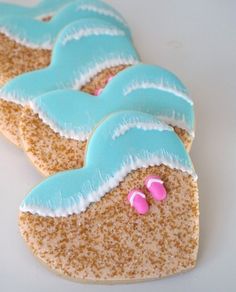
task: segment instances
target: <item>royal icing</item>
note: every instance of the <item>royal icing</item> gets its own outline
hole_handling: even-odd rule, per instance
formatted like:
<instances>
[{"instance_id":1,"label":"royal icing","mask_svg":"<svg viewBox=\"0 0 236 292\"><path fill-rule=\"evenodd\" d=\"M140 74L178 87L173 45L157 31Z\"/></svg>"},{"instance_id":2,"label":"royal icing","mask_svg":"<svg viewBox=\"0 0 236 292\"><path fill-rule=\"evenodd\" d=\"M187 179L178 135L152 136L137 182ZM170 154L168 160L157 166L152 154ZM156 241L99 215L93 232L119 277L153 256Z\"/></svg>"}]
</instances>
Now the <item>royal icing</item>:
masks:
<instances>
[{"instance_id":1,"label":"royal icing","mask_svg":"<svg viewBox=\"0 0 236 292\"><path fill-rule=\"evenodd\" d=\"M153 175L149 175L145 180L145 185L147 189L148 189L152 196L156 201L161 201L165 199L167 195L166 189L165 188L164 183L160 178L159 176Z\"/></svg>"},{"instance_id":2,"label":"royal icing","mask_svg":"<svg viewBox=\"0 0 236 292\"><path fill-rule=\"evenodd\" d=\"M110 23L126 33L128 35L130 33L126 23L119 13L114 10L111 6L99 0L79 0L65 6L55 15L51 21L45 23L45 22L38 21L28 16L13 16L0 19L0 32L4 34L18 43L33 48L52 49L55 42L55 39L62 28L76 20L87 18L94 18L104 20ZM71 34L71 38L73 39L76 37Z\"/></svg>"},{"instance_id":3,"label":"royal icing","mask_svg":"<svg viewBox=\"0 0 236 292\"><path fill-rule=\"evenodd\" d=\"M41 19L48 16L53 16L57 10L58 10L65 5L73 1L71 0L49 0L51 1L46 0L42 0L36 5L32 7L27 7L13 4L5 3L0 3L0 9L1 15L8 16L25 16Z\"/></svg>"},{"instance_id":4,"label":"royal icing","mask_svg":"<svg viewBox=\"0 0 236 292\"><path fill-rule=\"evenodd\" d=\"M142 214L142 215L146 214L149 210L149 206L147 202L146 197L144 193L138 189L134 189L130 191L128 195L128 200L131 206L132 207L136 210L138 214Z\"/></svg>"},{"instance_id":5,"label":"royal icing","mask_svg":"<svg viewBox=\"0 0 236 292\"><path fill-rule=\"evenodd\" d=\"M39 70L23 74L13 79L0 90L0 95L2 99L24 105L39 95L52 90L70 88L78 89L87 83L98 73L107 68L114 66L135 64L139 62L139 57L133 45L129 35L116 26L100 19L89 18L74 22L67 26L60 34L53 50L51 63L49 67ZM73 39L70 35L76 35Z\"/></svg>"},{"instance_id":6,"label":"royal icing","mask_svg":"<svg viewBox=\"0 0 236 292\"><path fill-rule=\"evenodd\" d=\"M136 110L153 114L162 120L166 121L173 126L176 126L186 130L192 137L194 133L194 111L192 103L189 102L189 97L184 99L174 91L185 92L187 97L186 89L174 74L160 67L151 65L138 64L134 66L127 68L119 73L112 79L98 96L93 96L82 92L65 90L50 92L31 101L30 105L34 112L39 114L39 117L56 132L65 137L83 141L87 140L96 125L105 117L113 112L121 110ZM160 89L156 87L140 87L128 94L124 89L129 88L134 82L143 84L143 81L151 83L160 82L168 84L167 90L163 87ZM130 124L121 125L113 135L111 139L115 139L123 134L132 127L138 127L142 128L143 125L134 121ZM170 92L169 88L175 88Z\"/></svg>"},{"instance_id":7,"label":"royal icing","mask_svg":"<svg viewBox=\"0 0 236 292\"><path fill-rule=\"evenodd\" d=\"M21 212L29 212L43 216L49 216L54 217L63 216L67 216L71 214L78 214L86 210L90 203L98 201L108 192L119 185L119 184L130 172L139 168L163 164L173 169L177 169L197 179L191 160L182 143L171 127L165 125L152 115L139 112L127 111L113 114L105 119L96 129L89 141L87 148L84 167L80 169L65 171L50 177L31 191L25 198L20 207ZM114 140L112 137L120 126L120 124L129 123L135 120L143 124L148 123L147 129L132 127L121 136ZM153 123L153 129L149 126ZM166 130L158 130L163 127Z\"/></svg>"}]
</instances>

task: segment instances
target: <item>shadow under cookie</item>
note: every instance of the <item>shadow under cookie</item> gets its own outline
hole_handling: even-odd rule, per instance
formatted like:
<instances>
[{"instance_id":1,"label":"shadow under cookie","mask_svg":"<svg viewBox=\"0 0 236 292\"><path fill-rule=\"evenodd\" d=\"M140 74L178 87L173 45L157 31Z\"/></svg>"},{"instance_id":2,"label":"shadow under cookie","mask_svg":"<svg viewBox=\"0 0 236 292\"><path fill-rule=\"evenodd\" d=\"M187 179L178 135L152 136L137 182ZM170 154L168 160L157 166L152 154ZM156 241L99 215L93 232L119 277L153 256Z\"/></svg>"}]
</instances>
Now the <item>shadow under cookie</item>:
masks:
<instances>
[{"instance_id":1,"label":"shadow under cookie","mask_svg":"<svg viewBox=\"0 0 236 292\"><path fill-rule=\"evenodd\" d=\"M33 253L50 268L63 276L74 280L110 283L140 281L160 278L189 270L195 266L197 257L199 237L199 220L198 193L197 184L191 176L178 170L174 170L163 165L137 169L131 172L118 186L101 198L98 202L90 204L85 212L64 217L45 217L27 212L21 212L19 219L20 231ZM144 188L142 183L147 175L159 175L164 182L168 194L167 199L161 202L156 202ZM141 189L146 195L151 208L146 215L138 215L126 201L129 190L135 187Z\"/></svg>"}]
</instances>

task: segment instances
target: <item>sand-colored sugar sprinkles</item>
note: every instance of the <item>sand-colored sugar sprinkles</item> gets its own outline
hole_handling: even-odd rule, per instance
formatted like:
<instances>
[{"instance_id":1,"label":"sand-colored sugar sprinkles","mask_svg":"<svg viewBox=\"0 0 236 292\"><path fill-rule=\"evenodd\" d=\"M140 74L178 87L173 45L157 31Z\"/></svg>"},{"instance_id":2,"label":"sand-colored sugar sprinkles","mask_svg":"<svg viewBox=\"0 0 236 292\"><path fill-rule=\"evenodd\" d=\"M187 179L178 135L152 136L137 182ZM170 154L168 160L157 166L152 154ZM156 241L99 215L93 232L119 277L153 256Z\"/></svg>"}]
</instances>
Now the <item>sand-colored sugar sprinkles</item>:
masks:
<instances>
[{"instance_id":1,"label":"sand-colored sugar sprinkles","mask_svg":"<svg viewBox=\"0 0 236 292\"><path fill-rule=\"evenodd\" d=\"M120 72L121 71L130 66L131 65L121 65L117 66L114 66L106 69L99 73L94 77L88 83L81 87L80 91L86 92L93 95L96 91L105 87L109 78L114 76Z\"/></svg>"},{"instance_id":2,"label":"sand-colored sugar sprinkles","mask_svg":"<svg viewBox=\"0 0 236 292\"><path fill-rule=\"evenodd\" d=\"M191 148L193 140L193 137L185 130L175 126L176 127L173 127L175 131L180 138L184 144L187 151L189 152Z\"/></svg>"},{"instance_id":3,"label":"sand-colored sugar sprinkles","mask_svg":"<svg viewBox=\"0 0 236 292\"><path fill-rule=\"evenodd\" d=\"M122 281L127 282L141 280L147 280L160 278L185 271L195 266L197 257L199 236L199 213L197 184L192 177L178 170L172 170L166 166L162 165L135 170L129 174L120 185L105 195L100 201L91 204L85 212L64 217L44 217L27 212L20 214L19 225L23 237L35 255L53 270L63 276L80 281L109 282L113 283ZM164 181L168 195L166 200L161 202L155 202L142 183L146 176L151 174L156 174ZM151 209L146 216L139 216L126 201L128 191L134 187L142 190L146 195Z\"/></svg>"},{"instance_id":4,"label":"sand-colored sugar sprinkles","mask_svg":"<svg viewBox=\"0 0 236 292\"><path fill-rule=\"evenodd\" d=\"M60 136L59 134L52 131L49 126L48 126L41 121L38 116L33 113L31 109L27 107L23 109L22 114L20 125L20 135L22 143L21 145L29 158L33 164L43 175L48 176L63 170L67 170L72 169L79 168L83 166L84 156L86 146L86 142L77 141L73 139L67 139Z\"/></svg>"},{"instance_id":5,"label":"sand-colored sugar sprinkles","mask_svg":"<svg viewBox=\"0 0 236 292\"><path fill-rule=\"evenodd\" d=\"M47 15L49 16L45 16L41 18L42 21L47 22L52 20L53 16Z\"/></svg>"},{"instance_id":6,"label":"sand-colored sugar sprinkles","mask_svg":"<svg viewBox=\"0 0 236 292\"><path fill-rule=\"evenodd\" d=\"M17 43L2 33L0 33L0 86L2 86L8 82L11 79L23 73L31 71L38 69L43 68L49 65L51 56L51 50L41 49L33 49Z\"/></svg>"}]
</instances>

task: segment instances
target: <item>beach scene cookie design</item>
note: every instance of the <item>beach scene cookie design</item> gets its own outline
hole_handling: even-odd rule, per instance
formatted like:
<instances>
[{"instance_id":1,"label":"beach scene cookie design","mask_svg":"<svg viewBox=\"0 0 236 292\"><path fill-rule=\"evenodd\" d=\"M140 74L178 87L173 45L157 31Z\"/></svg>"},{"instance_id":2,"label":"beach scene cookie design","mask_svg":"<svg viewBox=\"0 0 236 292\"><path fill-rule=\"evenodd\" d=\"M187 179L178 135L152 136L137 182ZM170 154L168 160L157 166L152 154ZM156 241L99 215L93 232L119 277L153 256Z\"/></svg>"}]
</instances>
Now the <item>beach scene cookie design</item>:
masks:
<instances>
[{"instance_id":1,"label":"beach scene cookie design","mask_svg":"<svg viewBox=\"0 0 236 292\"><path fill-rule=\"evenodd\" d=\"M1 2L0 4L0 8L1 16L26 16L38 19L43 20L43 21L51 19L58 10L67 4L73 1L74 0L41 0L37 5L30 7L7 3Z\"/></svg>"},{"instance_id":2,"label":"beach scene cookie design","mask_svg":"<svg viewBox=\"0 0 236 292\"><path fill-rule=\"evenodd\" d=\"M50 61L51 53L56 38L59 32L67 25L77 20L87 18L97 18L107 21L120 28L129 32L127 25L120 14L107 4L104 3L98 0L78 0L64 7L54 16L52 20L46 23L36 20L27 16L18 16L4 17L0 19L0 77L0 86L2 86L8 81L18 75L28 71L39 69L48 65Z\"/></svg>"},{"instance_id":3,"label":"beach scene cookie design","mask_svg":"<svg viewBox=\"0 0 236 292\"><path fill-rule=\"evenodd\" d=\"M68 278L79 281L114 283L150 280L164 277L189 270L195 266L197 257L199 236L199 209L197 179L191 160L182 142L172 128L152 115L143 113L126 111L113 114L105 119L97 126L88 143L84 167L80 169L65 171L50 177L33 189L25 198L20 207L19 225L22 236L34 254L38 258L52 270ZM157 184L163 184L161 189Z\"/></svg>"},{"instance_id":4,"label":"beach scene cookie design","mask_svg":"<svg viewBox=\"0 0 236 292\"><path fill-rule=\"evenodd\" d=\"M10 141L19 146L20 142L18 130L18 123L22 108L29 103L29 101L38 96L52 90L69 88L84 91L95 94L96 90L105 86L109 78L126 67L138 63L140 59L133 45L129 32L115 25L100 19L91 18L88 18L74 22L69 25L60 33L53 50L51 64L47 68L23 74L13 79L0 89L0 130Z\"/></svg>"},{"instance_id":5,"label":"beach scene cookie design","mask_svg":"<svg viewBox=\"0 0 236 292\"><path fill-rule=\"evenodd\" d=\"M92 132L98 123L111 113L124 110L136 110L152 114L156 116L161 120L166 122L174 128L188 150L190 149L194 135L194 113L193 102L190 98L186 88L182 83L174 74L167 70L157 66L152 65L138 64L125 69L112 78L104 89L98 96L91 95L83 92L68 90L60 90L47 93L36 98L31 101L29 107L25 107L21 116L19 124L20 134L23 149L36 167L42 174L47 176L59 171L83 167L84 159L87 142Z\"/></svg>"}]
</instances>

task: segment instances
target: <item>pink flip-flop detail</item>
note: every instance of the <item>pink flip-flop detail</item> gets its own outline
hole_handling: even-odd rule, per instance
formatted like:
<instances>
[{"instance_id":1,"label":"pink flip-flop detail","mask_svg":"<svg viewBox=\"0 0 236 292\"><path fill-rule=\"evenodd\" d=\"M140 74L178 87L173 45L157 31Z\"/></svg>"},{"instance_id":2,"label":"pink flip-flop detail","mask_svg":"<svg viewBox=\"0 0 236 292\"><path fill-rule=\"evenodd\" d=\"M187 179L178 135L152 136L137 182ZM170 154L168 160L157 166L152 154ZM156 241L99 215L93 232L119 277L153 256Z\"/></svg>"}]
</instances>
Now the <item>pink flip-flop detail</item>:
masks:
<instances>
[{"instance_id":1,"label":"pink flip-flop detail","mask_svg":"<svg viewBox=\"0 0 236 292\"><path fill-rule=\"evenodd\" d=\"M149 206L147 202L145 194L138 189L134 189L130 191L128 195L128 200L132 208L133 206L137 212L138 213L143 215L146 214L149 210Z\"/></svg>"},{"instance_id":2,"label":"pink flip-flop detail","mask_svg":"<svg viewBox=\"0 0 236 292\"><path fill-rule=\"evenodd\" d=\"M159 176L151 175L145 179L145 184L147 188L155 200L160 201L164 200L166 198L167 194L164 184L164 183L160 178Z\"/></svg>"}]
</instances>

